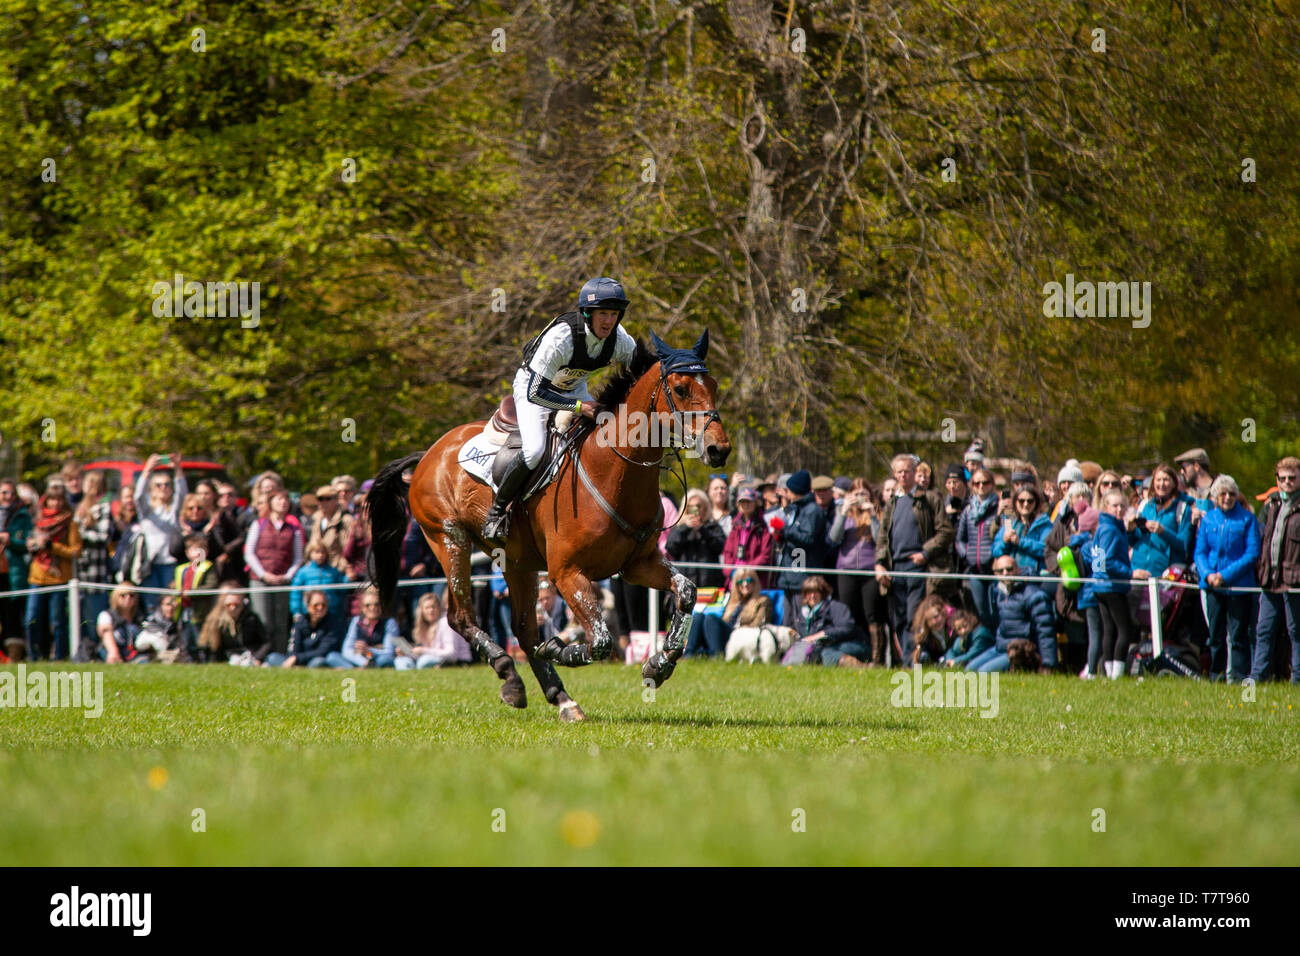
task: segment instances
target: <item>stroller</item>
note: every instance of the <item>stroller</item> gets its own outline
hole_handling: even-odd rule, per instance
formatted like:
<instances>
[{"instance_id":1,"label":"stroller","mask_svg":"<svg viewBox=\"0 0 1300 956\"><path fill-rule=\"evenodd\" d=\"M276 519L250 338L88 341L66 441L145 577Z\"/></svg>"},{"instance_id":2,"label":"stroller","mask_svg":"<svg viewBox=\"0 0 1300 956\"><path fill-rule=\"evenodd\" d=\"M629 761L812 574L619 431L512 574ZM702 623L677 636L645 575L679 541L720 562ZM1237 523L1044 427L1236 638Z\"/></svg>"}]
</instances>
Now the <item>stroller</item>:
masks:
<instances>
[{"instance_id":1,"label":"stroller","mask_svg":"<svg viewBox=\"0 0 1300 956\"><path fill-rule=\"evenodd\" d=\"M1156 656L1151 639L1136 644L1129 649L1126 671L1131 675L1178 676L1197 678L1209 671L1208 630L1200 602L1200 592L1194 588L1162 585L1157 588L1162 636L1162 651ZM1172 564L1161 576L1160 580L1193 584L1197 581L1193 568ZM1142 588L1137 604L1139 624L1149 620L1149 592Z\"/></svg>"}]
</instances>

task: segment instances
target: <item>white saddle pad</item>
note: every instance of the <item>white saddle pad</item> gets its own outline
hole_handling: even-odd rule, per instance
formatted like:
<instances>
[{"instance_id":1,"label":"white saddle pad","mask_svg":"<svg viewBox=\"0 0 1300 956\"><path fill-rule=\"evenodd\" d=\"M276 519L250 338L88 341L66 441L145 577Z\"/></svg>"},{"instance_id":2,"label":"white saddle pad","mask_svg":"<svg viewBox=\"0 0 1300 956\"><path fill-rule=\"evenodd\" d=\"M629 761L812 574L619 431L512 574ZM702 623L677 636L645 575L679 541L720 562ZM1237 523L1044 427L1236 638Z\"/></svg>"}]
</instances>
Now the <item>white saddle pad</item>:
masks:
<instances>
[{"instance_id":1,"label":"white saddle pad","mask_svg":"<svg viewBox=\"0 0 1300 956\"><path fill-rule=\"evenodd\" d=\"M492 466L496 455L502 444L490 440L496 435L491 429L476 435L465 441L458 452L458 462L469 474L488 485L495 494L496 488L491 476Z\"/></svg>"},{"instance_id":2,"label":"white saddle pad","mask_svg":"<svg viewBox=\"0 0 1300 956\"><path fill-rule=\"evenodd\" d=\"M493 463L496 455L508 437L494 428L489 423L480 433L465 441L458 452L458 462L469 474L488 485L495 493L497 489L491 475ZM552 423L552 431L562 433L567 429L572 420L573 415L572 411L561 411L556 413Z\"/></svg>"}]
</instances>

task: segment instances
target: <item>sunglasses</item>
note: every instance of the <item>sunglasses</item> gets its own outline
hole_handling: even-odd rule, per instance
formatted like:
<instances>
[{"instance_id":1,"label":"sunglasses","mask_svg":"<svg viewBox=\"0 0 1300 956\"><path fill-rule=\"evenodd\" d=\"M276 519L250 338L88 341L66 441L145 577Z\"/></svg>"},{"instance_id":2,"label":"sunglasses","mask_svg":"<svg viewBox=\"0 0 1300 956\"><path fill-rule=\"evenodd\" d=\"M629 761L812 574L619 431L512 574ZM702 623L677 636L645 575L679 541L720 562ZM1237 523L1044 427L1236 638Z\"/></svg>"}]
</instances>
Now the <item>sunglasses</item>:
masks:
<instances>
[{"instance_id":1,"label":"sunglasses","mask_svg":"<svg viewBox=\"0 0 1300 956\"><path fill-rule=\"evenodd\" d=\"M726 480L728 476L724 473L714 473L709 476L710 480L715 479L721 479Z\"/></svg>"},{"instance_id":2,"label":"sunglasses","mask_svg":"<svg viewBox=\"0 0 1300 956\"><path fill-rule=\"evenodd\" d=\"M750 584L756 584L755 578L749 577L739 579L737 583L741 585ZM807 593L812 593L810 592L804 592Z\"/></svg>"},{"instance_id":3,"label":"sunglasses","mask_svg":"<svg viewBox=\"0 0 1300 956\"><path fill-rule=\"evenodd\" d=\"M1099 483L1099 487L1105 488L1108 487L1117 487L1120 483L1117 481L1109 480L1107 481L1103 481Z\"/></svg>"},{"instance_id":4,"label":"sunglasses","mask_svg":"<svg viewBox=\"0 0 1300 956\"><path fill-rule=\"evenodd\" d=\"M973 486L984 486L992 483L987 480L981 480L973 479L969 482Z\"/></svg>"},{"instance_id":5,"label":"sunglasses","mask_svg":"<svg viewBox=\"0 0 1300 956\"><path fill-rule=\"evenodd\" d=\"M1032 505L1036 503L1034 499L1030 498L1021 498L1017 500L1017 504L1022 505Z\"/></svg>"},{"instance_id":6,"label":"sunglasses","mask_svg":"<svg viewBox=\"0 0 1300 956\"><path fill-rule=\"evenodd\" d=\"M1286 481L1300 481L1300 475L1290 474L1277 474L1276 478L1279 482Z\"/></svg>"}]
</instances>

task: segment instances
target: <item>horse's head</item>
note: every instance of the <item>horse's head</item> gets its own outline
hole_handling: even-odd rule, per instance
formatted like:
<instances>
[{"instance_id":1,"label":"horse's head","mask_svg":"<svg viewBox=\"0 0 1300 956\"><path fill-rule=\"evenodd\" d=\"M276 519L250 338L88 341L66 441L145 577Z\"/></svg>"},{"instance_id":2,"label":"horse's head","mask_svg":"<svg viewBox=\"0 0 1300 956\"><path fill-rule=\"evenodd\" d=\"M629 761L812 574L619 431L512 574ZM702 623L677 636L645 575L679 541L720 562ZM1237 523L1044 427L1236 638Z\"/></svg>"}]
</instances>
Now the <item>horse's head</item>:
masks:
<instances>
[{"instance_id":1,"label":"horse's head","mask_svg":"<svg viewBox=\"0 0 1300 956\"><path fill-rule=\"evenodd\" d=\"M677 349L669 346L651 331L652 343L659 358L660 386L654 410L680 417L683 439L693 444L711 467L721 467L730 455L731 445L716 410L717 382L709 373L705 362L708 349L708 333L706 329L692 349Z\"/></svg>"}]
</instances>

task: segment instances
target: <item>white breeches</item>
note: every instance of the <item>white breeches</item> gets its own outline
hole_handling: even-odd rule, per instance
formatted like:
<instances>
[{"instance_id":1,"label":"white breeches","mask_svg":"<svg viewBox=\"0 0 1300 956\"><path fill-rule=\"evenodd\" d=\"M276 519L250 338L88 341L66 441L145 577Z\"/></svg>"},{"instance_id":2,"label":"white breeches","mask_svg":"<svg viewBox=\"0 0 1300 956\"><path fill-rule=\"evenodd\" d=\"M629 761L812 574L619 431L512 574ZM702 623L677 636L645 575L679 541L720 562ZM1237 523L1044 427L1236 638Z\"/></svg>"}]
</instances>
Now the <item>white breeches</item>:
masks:
<instances>
[{"instance_id":1,"label":"white breeches","mask_svg":"<svg viewBox=\"0 0 1300 956\"><path fill-rule=\"evenodd\" d=\"M524 461L529 468L535 468L545 450L547 438L547 419L552 409L534 404L527 399L529 372L521 368L517 373L513 384L516 412L521 438ZM574 402L592 400L584 382L579 382L574 388L561 394L571 397Z\"/></svg>"}]
</instances>

